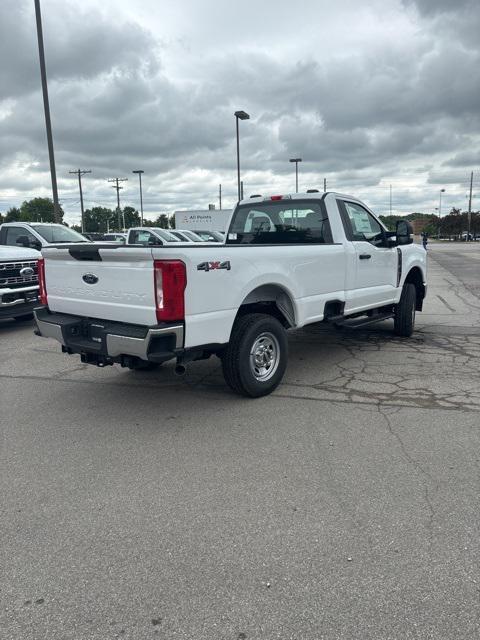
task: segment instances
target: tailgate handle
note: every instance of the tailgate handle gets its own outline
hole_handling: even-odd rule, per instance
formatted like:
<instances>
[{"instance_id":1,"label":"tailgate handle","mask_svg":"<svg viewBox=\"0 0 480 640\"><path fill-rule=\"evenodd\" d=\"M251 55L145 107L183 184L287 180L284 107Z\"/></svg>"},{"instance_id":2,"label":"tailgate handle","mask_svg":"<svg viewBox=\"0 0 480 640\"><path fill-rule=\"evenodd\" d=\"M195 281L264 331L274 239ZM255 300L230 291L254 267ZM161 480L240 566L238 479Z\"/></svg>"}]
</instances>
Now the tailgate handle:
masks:
<instances>
[{"instance_id":1,"label":"tailgate handle","mask_svg":"<svg viewBox=\"0 0 480 640\"><path fill-rule=\"evenodd\" d=\"M371 254L360 254L359 257L360 260L364 260L369 259L371 258Z\"/></svg>"},{"instance_id":2,"label":"tailgate handle","mask_svg":"<svg viewBox=\"0 0 480 640\"><path fill-rule=\"evenodd\" d=\"M83 247L81 248L70 248L69 253L71 257L77 260L86 261L102 261L99 251L97 247Z\"/></svg>"}]
</instances>

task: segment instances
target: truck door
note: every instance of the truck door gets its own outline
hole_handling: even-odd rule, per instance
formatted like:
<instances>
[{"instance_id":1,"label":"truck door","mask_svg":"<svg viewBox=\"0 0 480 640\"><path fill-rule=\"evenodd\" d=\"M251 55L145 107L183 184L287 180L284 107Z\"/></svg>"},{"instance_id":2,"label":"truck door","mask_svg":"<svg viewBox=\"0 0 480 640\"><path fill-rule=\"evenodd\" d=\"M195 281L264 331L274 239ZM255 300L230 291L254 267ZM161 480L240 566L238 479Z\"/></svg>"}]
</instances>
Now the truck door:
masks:
<instances>
[{"instance_id":1,"label":"truck door","mask_svg":"<svg viewBox=\"0 0 480 640\"><path fill-rule=\"evenodd\" d=\"M390 304L394 301L396 292L398 255L396 247L387 247L384 228L371 212L358 203L343 200L338 202L341 213L347 239L351 241L355 249L356 256L354 269L349 275L347 284L345 312L359 309Z\"/></svg>"}]
</instances>

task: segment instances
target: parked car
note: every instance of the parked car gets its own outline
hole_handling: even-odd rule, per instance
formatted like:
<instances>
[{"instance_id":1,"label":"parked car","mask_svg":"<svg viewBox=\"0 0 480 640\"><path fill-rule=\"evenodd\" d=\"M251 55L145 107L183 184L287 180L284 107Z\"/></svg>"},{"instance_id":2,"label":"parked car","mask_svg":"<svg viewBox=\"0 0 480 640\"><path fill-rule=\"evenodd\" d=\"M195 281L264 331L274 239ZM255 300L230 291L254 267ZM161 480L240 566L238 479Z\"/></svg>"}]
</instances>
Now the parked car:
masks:
<instances>
[{"instance_id":1,"label":"parked car","mask_svg":"<svg viewBox=\"0 0 480 640\"><path fill-rule=\"evenodd\" d=\"M94 232L83 232L83 236L89 240L93 242L99 241L103 240L104 233Z\"/></svg>"},{"instance_id":2,"label":"parked car","mask_svg":"<svg viewBox=\"0 0 480 640\"><path fill-rule=\"evenodd\" d=\"M221 242L221 243L225 242L225 235L218 231L200 230L195 230L194 233L200 237L203 241L208 242Z\"/></svg>"},{"instance_id":3,"label":"parked car","mask_svg":"<svg viewBox=\"0 0 480 640\"><path fill-rule=\"evenodd\" d=\"M109 233L103 234L99 241L109 241L116 242L121 244L125 244L127 241L127 233L116 232L114 233Z\"/></svg>"},{"instance_id":4,"label":"parked car","mask_svg":"<svg viewBox=\"0 0 480 640\"><path fill-rule=\"evenodd\" d=\"M426 252L412 241L412 225L401 219L393 232L387 230L377 216L356 197L335 193L295 194L253 198L239 202L234 212L225 244L147 246L108 247L73 245L43 251L44 260L40 260L41 306L35 310L39 335L58 339L65 353L80 355L82 362L104 366L116 363L132 368L154 365L176 358L178 374L184 372L187 363L216 354L221 358L225 381L236 392L252 398L268 394L278 386L287 367L288 352L286 330L324 321L340 326L359 327L392 318L395 334L408 337L413 333L416 311L421 311L426 293Z\"/></svg>"},{"instance_id":5,"label":"parked car","mask_svg":"<svg viewBox=\"0 0 480 640\"><path fill-rule=\"evenodd\" d=\"M130 245L133 244L150 245L148 246L161 245L175 243L181 243L180 239L173 235L167 230L155 227L138 227L129 229L126 244Z\"/></svg>"},{"instance_id":6,"label":"parked car","mask_svg":"<svg viewBox=\"0 0 480 640\"><path fill-rule=\"evenodd\" d=\"M0 227L0 245L31 247L37 250L53 244L79 242L91 242L85 236L64 225L51 223L19 222L11 222L9 223L3 223Z\"/></svg>"},{"instance_id":7,"label":"parked car","mask_svg":"<svg viewBox=\"0 0 480 640\"><path fill-rule=\"evenodd\" d=\"M180 230L174 229L176 230L169 230L169 234L170 233L175 236L180 240L184 242L203 242L202 238L193 232L188 230Z\"/></svg>"},{"instance_id":8,"label":"parked car","mask_svg":"<svg viewBox=\"0 0 480 640\"><path fill-rule=\"evenodd\" d=\"M0 319L11 318L18 320L33 318L33 309L38 303L38 260L42 255L35 249L12 246L0 246Z\"/></svg>"}]
</instances>

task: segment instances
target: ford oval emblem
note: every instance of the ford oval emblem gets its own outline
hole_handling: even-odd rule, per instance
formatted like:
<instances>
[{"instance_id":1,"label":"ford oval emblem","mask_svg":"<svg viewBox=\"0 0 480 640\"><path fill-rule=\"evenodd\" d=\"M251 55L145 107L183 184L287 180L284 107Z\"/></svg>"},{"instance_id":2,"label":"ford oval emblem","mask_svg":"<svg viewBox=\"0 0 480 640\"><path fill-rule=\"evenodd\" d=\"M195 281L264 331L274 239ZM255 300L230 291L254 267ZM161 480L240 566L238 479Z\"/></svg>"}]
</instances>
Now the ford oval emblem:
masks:
<instances>
[{"instance_id":1,"label":"ford oval emblem","mask_svg":"<svg viewBox=\"0 0 480 640\"><path fill-rule=\"evenodd\" d=\"M32 276L34 273L34 269L30 267L25 267L20 270L20 275L25 277L30 276Z\"/></svg>"},{"instance_id":2,"label":"ford oval emblem","mask_svg":"<svg viewBox=\"0 0 480 640\"><path fill-rule=\"evenodd\" d=\"M86 283L92 285L97 283L99 279L95 274L91 273L87 273L82 276L82 280Z\"/></svg>"}]
</instances>

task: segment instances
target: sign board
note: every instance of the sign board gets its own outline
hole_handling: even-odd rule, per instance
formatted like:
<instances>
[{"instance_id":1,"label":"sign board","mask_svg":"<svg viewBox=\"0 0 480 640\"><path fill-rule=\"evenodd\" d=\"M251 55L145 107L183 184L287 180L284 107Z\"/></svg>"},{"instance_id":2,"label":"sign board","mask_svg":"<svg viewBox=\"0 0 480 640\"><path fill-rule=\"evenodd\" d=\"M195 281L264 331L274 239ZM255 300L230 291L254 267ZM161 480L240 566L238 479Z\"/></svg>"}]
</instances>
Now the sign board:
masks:
<instances>
[{"instance_id":1,"label":"sign board","mask_svg":"<svg viewBox=\"0 0 480 640\"><path fill-rule=\"evenodd\" d=\"M185 211L174 211L175 225L175 229L204 230L208 230L226 232L229 224L232 210L187 210Z\"/></svg>"}]
</instances>

